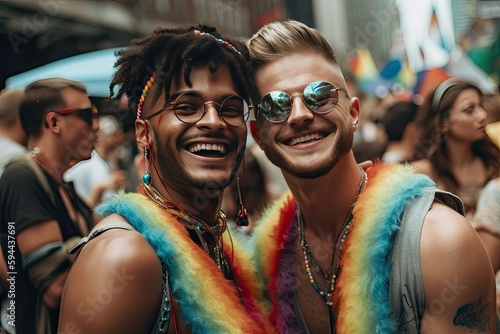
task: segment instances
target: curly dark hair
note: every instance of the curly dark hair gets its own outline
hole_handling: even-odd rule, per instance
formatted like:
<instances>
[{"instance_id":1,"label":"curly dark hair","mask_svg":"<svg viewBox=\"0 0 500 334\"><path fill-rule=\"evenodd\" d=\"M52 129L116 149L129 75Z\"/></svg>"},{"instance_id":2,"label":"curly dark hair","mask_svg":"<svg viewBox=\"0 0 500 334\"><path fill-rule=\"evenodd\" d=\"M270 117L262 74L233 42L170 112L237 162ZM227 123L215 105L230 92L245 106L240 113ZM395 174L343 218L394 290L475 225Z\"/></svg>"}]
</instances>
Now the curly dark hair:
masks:
<instances>
[{"instance_id":1,"label":"curly dark hair","mask_svg":"<svg viewBox=\"0 0 500 334\"><path fill-rule=\"evenodd\" d=\"M248 51L243 43L235 39L221 36L215 28L204 22L200 22L195 26L184 26L176 28L158 28L150 35L146 37L132 40L129 47L117 52L118 59L115 65L117 70L110 85L111 98L116 98L126 94L129 98L129 106L136 110L145 84L155 71L155 85L159 85L154 96L154 102L158 99L162 92L166 92L166 98L169 99L169 92L172 81L180 82L183 68L184 70L183 80L188 86L192 86L190 79L191 70L194 65L207 64L209 69L212 73L216 71L222 66L228 67L238 93L250 104L258 99L257 91L254 83L248 58ZM215 39L221 39L232 45L235 49ZM201 34L195 34L195 30L209 34L214 37ZM120 87L116 92L115 86Z\"/></svg>"}]
</instances>

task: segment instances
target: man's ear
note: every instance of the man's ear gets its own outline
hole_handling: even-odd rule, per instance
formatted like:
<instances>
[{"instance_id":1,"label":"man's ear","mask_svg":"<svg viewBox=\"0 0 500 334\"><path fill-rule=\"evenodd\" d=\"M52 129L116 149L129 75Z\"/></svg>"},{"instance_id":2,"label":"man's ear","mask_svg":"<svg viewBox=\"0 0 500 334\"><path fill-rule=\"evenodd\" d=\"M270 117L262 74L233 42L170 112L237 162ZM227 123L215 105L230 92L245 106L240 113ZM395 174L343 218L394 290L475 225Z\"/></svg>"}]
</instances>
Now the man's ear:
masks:
<instances>
[{"instance_id":1,"label":"man's ear","mask_svg":"<svg viewBox=\"0 0 500 334\"><path fill-rule=\"evenodd\" d=\"M135 123L135 127L136 139L138 146L143 149L152 147L151 146L151 142L149 125L147 121L142 119L136 119Z\"/></svg>"},{"instance_id":2,"label":"man's ear","mask_svg":"<svg viewBox=\"0 0 500 334\"><path fill-rule=\"evenodd\" d=\"M253 120L251 120L250 123L250 129L253 137L255 141L259 146L262 149L264 149L264 146L261 139L261 134L260 129L257 124L257 121Z\"/></svg>"},{"instance_id":3,"label":"man's ear","mask_svg":"<svg viewBox=\"0 0 500 334\"><path fill-rule=\"evenodd\" d=\"M359 99L356 97L352 97L349 104L349 112L353 123L359 125L360 117L360 106Z\"/></svg>"},{"instance_id":4,"label":"man's ear","mask_svg":"<svg viewBox=\"0 0 500 334\"><path fill-rule=\"evenodd\" d=\"M45 122L44 127L49 129L55 133L59 133L61 129L60 130L59 124L59 120L56 113L52 112L50 112L46 114L45 118Z\"/></svg>"}]
</instances>

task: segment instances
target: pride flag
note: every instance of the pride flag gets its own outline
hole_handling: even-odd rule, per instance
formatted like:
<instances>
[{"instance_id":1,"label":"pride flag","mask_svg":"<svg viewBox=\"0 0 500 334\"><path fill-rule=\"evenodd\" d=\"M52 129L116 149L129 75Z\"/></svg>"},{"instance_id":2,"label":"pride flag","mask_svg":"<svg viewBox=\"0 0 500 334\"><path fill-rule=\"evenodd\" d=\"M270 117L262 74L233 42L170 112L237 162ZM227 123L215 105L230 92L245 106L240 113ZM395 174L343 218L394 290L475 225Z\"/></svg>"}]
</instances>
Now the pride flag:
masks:
<instances>
[{"instance_id":1,"label":"pride flag","mask_svg":"<svg viewBox=\"0 0 500 334\"><path fill-rule=\"evenodd\" d=\"M359 90L366 94L373 95L376 87L379 76L379 72L370 52L367 48L361 48L356 50L356 51L349 61L349 67L353 73L355 82Z\"/></svg>"}]
</instances>

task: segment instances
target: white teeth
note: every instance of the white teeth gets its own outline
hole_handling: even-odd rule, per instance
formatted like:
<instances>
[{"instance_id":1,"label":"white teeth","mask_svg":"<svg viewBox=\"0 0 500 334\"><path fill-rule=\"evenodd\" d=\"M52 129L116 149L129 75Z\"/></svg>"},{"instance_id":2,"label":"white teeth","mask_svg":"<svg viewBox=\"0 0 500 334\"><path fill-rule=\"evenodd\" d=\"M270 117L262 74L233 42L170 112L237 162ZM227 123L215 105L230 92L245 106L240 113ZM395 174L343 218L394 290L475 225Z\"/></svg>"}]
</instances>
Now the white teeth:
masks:
<instances>
[{"instance_id":1,"label":"white teeth","mask_svg":"<svg viewBox=\"0 0 500 334\"><path fill-rule=\"evenodd\" d=\"M317 133L315 133L315 134L303 136L296 138L292 139L289 143L289 145L294 145L305 142L313 140L318 140L324 138L324 135Z\"/></svg>"},{"instance_id":2,"label":"white teeth","mask_svg":"<svg viewBox=\"0 0 500 334\"><path fill-rule=\"evenodd\" d=\"M198 152L202 150L213 151L217 151L223 154L225 153L225 148L223 145L211 144L195 144L189 148L189 152L193 153Z\"/></svg>"}]
</instances>

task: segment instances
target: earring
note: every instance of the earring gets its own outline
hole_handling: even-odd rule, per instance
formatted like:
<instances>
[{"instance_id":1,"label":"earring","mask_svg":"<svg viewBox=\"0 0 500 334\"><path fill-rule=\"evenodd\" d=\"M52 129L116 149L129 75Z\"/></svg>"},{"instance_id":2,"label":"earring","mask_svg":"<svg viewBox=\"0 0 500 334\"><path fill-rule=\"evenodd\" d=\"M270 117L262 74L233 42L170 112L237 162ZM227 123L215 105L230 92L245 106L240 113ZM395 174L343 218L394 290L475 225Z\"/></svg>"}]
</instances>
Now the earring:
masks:
<instances>
[{"instance_id":1,"label":"earring","mask_svg":"<svg viewBox=\"0 0 500 334\"><path fill-rule=\"evenodd\" d=\"M355 130L357 128L358 124L357 123L353 123L352 126L353 129Z\"/></svg>"},{"instance_id":2,"label":"earring","mask_svg":"<svg viewBox=\"0 0 500 334\"><path fill-rule=\"evenodd\" d=\"M151 177L149 173L149 152L148 148L145 148L144 152L145 160L145 173L143 176L143 180L144 184L149 185L151 182Z\"/></svg>"},{"instance_id":3,"label":"earring","mask_svg":"<svg viewBox=\"0 0 500 334\"><path fill-rule=\"evenodd\" d=\"M235 223L236 223L238 227L245 227L249 225L249 223L247 211L245 207L243 198L241 192L239 180L239 176L237 176L237 186L238 194L239 198L240 208L237 215Z\"/></svg>"}]
</instances>

